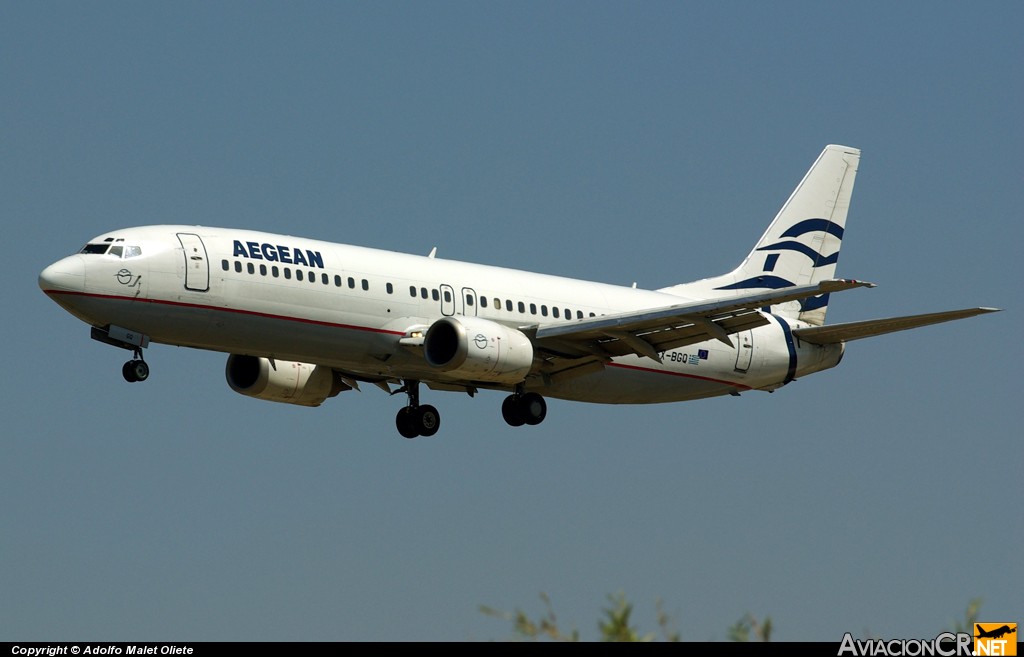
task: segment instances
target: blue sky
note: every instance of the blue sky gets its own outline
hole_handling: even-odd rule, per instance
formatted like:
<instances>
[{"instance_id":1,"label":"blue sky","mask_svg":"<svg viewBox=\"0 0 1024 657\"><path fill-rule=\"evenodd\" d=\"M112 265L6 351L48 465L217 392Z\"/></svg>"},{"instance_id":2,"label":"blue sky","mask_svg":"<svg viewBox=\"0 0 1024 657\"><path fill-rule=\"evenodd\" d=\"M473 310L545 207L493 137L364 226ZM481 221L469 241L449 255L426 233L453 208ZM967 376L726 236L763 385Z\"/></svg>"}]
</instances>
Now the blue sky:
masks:
<instances>
[{"instance_id":1,"label":"blue sky","mask_svg":"<svg viewBox=\"0 0 1024 657\"><path fill-rule=\"evenodd\" d=\"M772 618L776 639L839 641L844 632L888 638L929 638L955 624L972 598L982 598L981 621L1024 622L1021 503L1020 308L1024 55L1021 3L195 2L4 2L0 4L0 210L6 230L3 413L0 465L0 640L429 640L509 639L512 625L480 613L480 605L540 615L545 592L564 626L592 639L608 594L625 593L641 631L653 631L659 599L685 640L720 640L743 614ZM144 385L127 385L119 375L124 353L89 339L87 328L47 299L35 284L39 270L108 229L161 222L243 227L441 256L652 289L725 272L743 258L825 143L853 145L863 151L838 273L880 285L837 295L830 306L830 322L985 305L1005 312L851 344L841 366L777 391L680 404L622 407L552 402L544 425L516 431L500 420L501 394L424 393L445 418L438 437L406 442L392 423L402 400L370 387L310 409L254 401L231 392L223 378L225 355L156 345L146 355L154 373Z\"/></svg>"}]
</instances>

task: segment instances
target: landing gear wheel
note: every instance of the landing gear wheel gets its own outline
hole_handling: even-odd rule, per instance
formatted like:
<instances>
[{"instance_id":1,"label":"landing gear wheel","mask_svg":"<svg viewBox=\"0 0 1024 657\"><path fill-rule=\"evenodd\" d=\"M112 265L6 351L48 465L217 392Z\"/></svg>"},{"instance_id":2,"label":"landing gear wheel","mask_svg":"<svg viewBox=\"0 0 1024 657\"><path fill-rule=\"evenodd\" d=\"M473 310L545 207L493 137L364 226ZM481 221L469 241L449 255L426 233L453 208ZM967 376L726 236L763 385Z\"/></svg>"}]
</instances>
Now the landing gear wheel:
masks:
<instances>
[{"instance_id":1,"label":"landing gear wheel","mask_svg":"<svg viewBox=\"0 0 1024 657\"><path fill-rule=\"evenodd\" d=\"M524 419L525 423L529 425L538 425L546 418L546 403L543 397L536 393L531 392L523 395L519 398L518 403L521 415Z\"/></svg>"},{"instance_id":2,"label":"landing gear wheel","mask_svg":"<svg viewBox=\"0 0 1024 657\"><path fill-rule=\"evenodd\" d=\"M440 418L439 413L436 408L430 405L421 405L413 413L418 431L419 435L426 436L432 436L437 433L440 426Z\"/></svg>"},{"instance_id":3,"label":"landing gear wheel","mask_svg":"<svg viewBox=\"0 0 1024 657\"><path fill-rule=\"evenodd\" d=\"M519 398L514 395L510 395L502 402L502 414L505 421L511 426L515 427L522 426L526 420L519 402Z\"/></svg>"},{"instance_id":4,"label":"landing gear wheel","mask_svg":"<svg viewBox=\"0 0 1024 657\"><path fill-rule=\"evenodd\" d=\"M149 375L149 367L143 360L133 360L125 363L122 368L122 374L125 380L129 382L138 382L145 381Z\"/></svg>"},{"instance_id":5,"label":"landing gear wheel","mask_svg":"<svg viewBox=\"0 0 1024 657\"><path fill-rule=\"evenodd\" d=\"M411 439L417 437L420 433L418 428L414 409L410 407L403 407L398 413L396 417L396 426L400 434L407 439Z\"/></svg>"}]
</instances>

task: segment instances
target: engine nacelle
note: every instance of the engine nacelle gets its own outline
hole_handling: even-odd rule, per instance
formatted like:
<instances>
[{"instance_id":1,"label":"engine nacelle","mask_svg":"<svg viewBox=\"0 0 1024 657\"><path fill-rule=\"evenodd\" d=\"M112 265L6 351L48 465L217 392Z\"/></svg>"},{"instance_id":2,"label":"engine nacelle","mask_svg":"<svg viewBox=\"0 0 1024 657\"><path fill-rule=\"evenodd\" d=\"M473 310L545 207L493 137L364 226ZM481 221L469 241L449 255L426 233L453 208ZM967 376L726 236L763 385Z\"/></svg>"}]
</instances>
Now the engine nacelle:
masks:
<instances>
[{"instance_id":1,"label":"engine nacelle","mask_svg":"<svg viewBox=\"0 0 1024 657\"><path fill-rule=\"evenodd\" d=\"M343 390L348 388L330 368L304 363L233 354L228 357L226 368L226 378L230 387L238 393L259 399L313 407L318 406L329 397L335 396Z\"/></svg>"},{"instance_id":2,"label":"engine nacelle","mask_svg":"<svg viewBox=\"0 0 1024 657\"><path fill-rule=\"evenodd\" d=\"M488 320L474 317L445 317L431 324L424 338L424 352L427 362L434 368L466 379L515 385L523 380L532 368L534 354L532 344L527 336L519 331Z\"/></svg>"}]
</instances>

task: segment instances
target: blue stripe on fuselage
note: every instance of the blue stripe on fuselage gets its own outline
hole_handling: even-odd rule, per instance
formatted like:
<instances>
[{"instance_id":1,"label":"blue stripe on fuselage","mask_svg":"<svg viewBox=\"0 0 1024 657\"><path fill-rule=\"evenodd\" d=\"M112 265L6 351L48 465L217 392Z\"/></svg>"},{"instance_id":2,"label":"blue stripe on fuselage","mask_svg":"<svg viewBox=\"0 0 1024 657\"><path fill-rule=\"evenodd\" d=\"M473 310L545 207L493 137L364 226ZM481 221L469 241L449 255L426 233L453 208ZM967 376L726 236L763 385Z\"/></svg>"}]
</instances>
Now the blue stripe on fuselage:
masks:
<instances>
[{"instance_id":1,"label":"blue stripe on fuselage","mask_svg":"<svg viewBox=\"0 0 1024 657\"><path fill-rule=\"evenodd\" d=\"M770 317L777 321L782 328L785 337L789 358L787 374L784 380L783 385L787 384L794 380L797 367L797 356L794 339L791 328L785 319L771 313Z\"/></svg>"}]
</instances>

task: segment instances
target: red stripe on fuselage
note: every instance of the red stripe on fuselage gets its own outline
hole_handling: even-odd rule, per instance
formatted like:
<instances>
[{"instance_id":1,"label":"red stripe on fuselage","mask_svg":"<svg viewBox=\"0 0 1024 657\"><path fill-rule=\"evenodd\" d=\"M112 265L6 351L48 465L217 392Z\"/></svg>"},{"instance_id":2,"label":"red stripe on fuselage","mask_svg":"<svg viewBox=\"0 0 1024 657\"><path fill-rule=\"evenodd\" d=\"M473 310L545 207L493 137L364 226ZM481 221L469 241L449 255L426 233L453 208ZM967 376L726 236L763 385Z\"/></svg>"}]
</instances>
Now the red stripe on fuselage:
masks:
<instances>
[{"instance_id":1,"label":"red stripe on fuselage","mask_svg":"<svg viewBox=\"0 0 1024 657\"><path fill-rule=\"evenodd\" d=\"M696 379L748 390L754 390L749 386L739 383L686 373L643 367L612 362L607 364L608 366L639 371L649 373L653 373L692 379Z\"/></svg>"}]
</instances>

